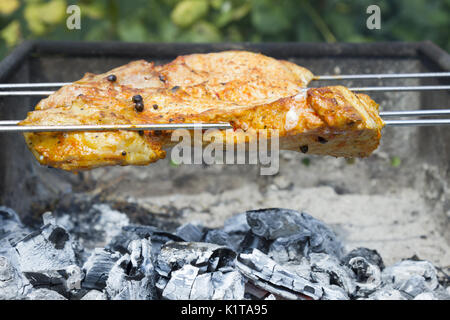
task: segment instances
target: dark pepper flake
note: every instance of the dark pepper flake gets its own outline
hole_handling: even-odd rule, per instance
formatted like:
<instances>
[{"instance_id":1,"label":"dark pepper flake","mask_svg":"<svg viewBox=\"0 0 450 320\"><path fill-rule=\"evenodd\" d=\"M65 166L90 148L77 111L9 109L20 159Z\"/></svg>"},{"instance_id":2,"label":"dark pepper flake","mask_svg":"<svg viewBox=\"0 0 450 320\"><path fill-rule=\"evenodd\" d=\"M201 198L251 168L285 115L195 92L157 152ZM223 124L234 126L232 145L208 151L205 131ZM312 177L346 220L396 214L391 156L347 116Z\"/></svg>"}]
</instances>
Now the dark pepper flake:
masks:
<instances>
[{"instance_id":1,"label":"dark pepper flake","mask_svg":"<svg viewBox=\"0 0 450 320\"><path fill-rule=\"evenodd\" d=\"M132 101L135 103L142 102L143 100L142 96L140 95L135 95L132 97Z\"/></svg>"},{"instance_id":2,"label":"dark pepper flake","mask_svg":"<svg viewBox=\"0 0 450 320\"><path fill-rule=\"evenodd\" d=\"M175 86L170 89L172 93L174 93L181 87L179 86Z\"/></svg>"},{"instance_id":3,"label":"dark pepper flake","mask_svg":"<svg viewBox=\"0 0 450 320\"><path fill-rule=\"evenodd\" d=\"M142 112L144 109L144 104L141 102L137 102L135 105L135 110L138 112Z\"/></svg>"},{"instance_id":4,"label":"dark pepper flake","mask_svg":"<svg viewBox=\"0 0 450 320\"><path fill-rule=\"evenodd\" d=\"M154 135L158 136L162 135L162 131L160 130L155 130L154 133Z\"/></svg>"},{"instance_id":5,"label":"dark pepper flake","mask_svg":"<svg viewBox=\"0 0 450 320\"><path fill-rule=\"evenodd\" d=\"M113 73L111 76L110 74L107 78L107 80L111 82L115 82L117 79L117 78Z\"/></svg>"},{"instance_id":6,"label":"dark pepper flake","mask_svg":"<svg viewBox=\"0 0 450 320\"><path fill-rule=\"evenodd\" d=\"M173 119L171 118L169 118L169 122L173 122Z\"/></svg>"},{"instance_id":7,"label":"dark pepper flake","mask_svg":"<svg viewBox=\"0 0 450 320\"><path fill-rule=\"evenodd\" d=\"M144 135L144 131L141 130L137 132L140 134L138 135L143 136Z\"/></svg>"},{"instance_id":8,"label":"dark pepper flake","mask_svg":"<svg viewBox=\"0 0 450 320\"><path fill-rule=\"evenodd\" d=\"M122 156L126 156L127 154L126 150L125 152L124 150L122 153Z\"/></svg>"},{"instance_id":9,"label":"dark pepper flake","mask_svg":"<svg viewBox=\"0 0 450 320\"><path fill-rule=\"evenodd\" d=\"M158 109L158 105L156 104L154 104L153 107L156 111Z\"/></svg>"},{"instance_id":10,"label":"dark pepper flake","mask_svg":"<svg viewBox=\"0 0 450 320\"><path fill-rule=\"evenodd\" d=\"M159 80L164 83L166 82L166 78L162 75L160 73L159 78Z\"/></svg>"},{"instance_id":11,"label":"dark pepper flake","mask_svg":"<svg viewBox=\"0 0 450 320\"><path fill-rule=\"evenodd\" d=\"M302 145L304 146L300 146L300 151L303 153L307 153L309 148L308 149L308 145Z\"/></svg>"},{"instance_id":12,"label":"dark pepper flake","mask_svg":"<svg viewBox=\"0 0 450 320\"><path fill-rule=\"evenodd\" d=\"M318 138L318 142L322 144L326 144L328 141L328 140L320 136Z\"/></svg>"}]
</instances>

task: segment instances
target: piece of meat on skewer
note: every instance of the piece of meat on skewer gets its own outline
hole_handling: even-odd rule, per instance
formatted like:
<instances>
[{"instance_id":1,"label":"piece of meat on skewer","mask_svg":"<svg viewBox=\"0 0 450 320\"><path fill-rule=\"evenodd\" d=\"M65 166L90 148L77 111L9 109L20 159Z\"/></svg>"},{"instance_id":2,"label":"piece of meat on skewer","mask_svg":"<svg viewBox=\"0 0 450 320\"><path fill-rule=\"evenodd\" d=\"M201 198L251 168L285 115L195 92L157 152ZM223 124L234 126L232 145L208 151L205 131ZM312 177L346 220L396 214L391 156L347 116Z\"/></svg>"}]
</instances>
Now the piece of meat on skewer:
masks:
<instances>
[{"instance_id":1,"label":"piece of meat on skewer","mask_svg":"<svg viewBox=\"0 0 450 320\"><path fill-rule=\"evenodd\" d=\"M74 84L64 87L48 98L41 101L35 111L30 112L21 125L127 124L160 123L227 122L233 124L235 143L245 143L258 137L258 129L275 129L279 131L280 148L314 154L348 157L366 157L379 145L383 122L378 115L378 105L366 95L353 93L344 87L339 86L311 89L304 88L313 76L310 72L289 62L283 62L255 53L233 51L210 54L201 54L179 57L171 63L158 67L139 61L98 76L88 75ZM175 144L171 140L171 132L155 132L115 131L111 132L26 133L25 137L29 147L40 163L67 170L78 171L109 165L145 165L163 158L167 149ZM116 81L108 81L107 76L115 74ZM129 74L129 67L134 71Z\"/></svg>"}]
</instances>

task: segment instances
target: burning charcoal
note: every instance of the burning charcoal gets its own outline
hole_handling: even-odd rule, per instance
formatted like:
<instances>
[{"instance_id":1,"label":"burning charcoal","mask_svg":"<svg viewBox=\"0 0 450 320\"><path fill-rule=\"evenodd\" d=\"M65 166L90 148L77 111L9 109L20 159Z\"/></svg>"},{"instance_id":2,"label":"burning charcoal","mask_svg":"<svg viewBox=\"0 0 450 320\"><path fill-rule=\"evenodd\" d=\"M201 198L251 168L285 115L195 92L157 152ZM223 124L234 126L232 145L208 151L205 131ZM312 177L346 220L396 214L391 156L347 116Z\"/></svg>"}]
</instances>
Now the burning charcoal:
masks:
<instances>
[{"instance_id":1,"label":"burning charcoal","mask_svg":"<svg viewBox=\"0 0 450 320\"><path fill-rule=\"evenodd\" d=\"M221 229L225 232L229 234L241 234L243 235L247 233L250 229L250 228L247 222L247 218L246 213L242 213L242 214L235 215L229 218L224 222L224 227Z\"/></svg>"},{"instance_id":2,"label":"burning charcoal","mask_svg":"<svg viewBox=\"0 0 450 320\"><path fill-rule=\"evenodd\" d=\"M97 290L91 290L82 297L81 300L106 300L107 298L105 294L105 293L102 292Z\"/></svg>"},{"instance_id":3,"label":"burning charcoal","mask_svg":"<svg viewBox=\"0 0 450 320\"><path fill-rule=\"evenodd\" d=\"M440 300L431 292L424 292L419 294L412 300Z\"/></svg>"},{"instance_id":4,"label":"burning charcoal","mask_svg":"<svg viewBox=\"0 0 450 320\"><path fill-rule=\"evenodd\" d=\"M190 223L188 223L179 227L176 231L176 235L180 237L186 241L197 242L201 241L203 237L203 233L202 229L198 226Z\"/></svg>"},{"instance_id":5,"label":"burning charcoal","mask_svg":"<svg viewBox=\"0 0 450 320\"><path fill-rule=\"evenodd\" d=\"M361 257L367 260L370 264L374 264L378 266L380 270L383 270L385 266L384 265L383 261L379 253L375 250L360 247L353 250L348 253L342 260L343 265L348 265L349 261L353 258L357 257Z\"/></svg>"},{"instance_id":6,"label":"burning charcoal","mask_svg":"<svg viewBox=\"0 0 450 320\"><path fill-rule=\"evenodd\" d=\"M199 275L195 278L190 294L189 299L194 300L240 300L244 298L245 286L245 281L241 274L237 271L233 271L224 273L218 270L217 272L207 273Z\"/></svg>"},{"instance_id":7,"label":"burning charcoal","mask_svg":"<svg viewBox=\"0 0 450 320\"><path fill-rule=\"evenodd\" d=\"M265 253L268 253L270 245L271 245L271 241L268 240L262 237L255 235L252 231L248 231L241 243L240 243L238 252L245 253L249 253L253 251L253 249L257 249Z\"/></svg>"},{"instance_id":8,"label":"burning charcoal","mask_svg":"<svg viewBox=\"0 0 450 320\"><path fill-rule=\"evenodd\" d=\"M1 239L14 243L26 236L29 232L27 228L23 226L16 212L13 210L4 206L0 206L0 244L2 243ZM0 245L0 254L3 246Z\"/></svg>"},{"instance_id":9,"label":"burning charcoal","mask_svg":"<svg viewBox=\"0 0 450 320\"><path fill-rule=\"evenodd\" d=\"M8 258L4 256L0 256L0 300L18 299L22 297L25 293L26 289L29 285L29 284L26 278L22 277L15 267L13 266Z\"/></svg>"},{"instance_id":10,"label":"burning charcoal","mask_svg":"<svg viewBox=\"0 0 450 320\"><path fill-rule=\"evenodd\" d=\"M72 242L66 230L56 225L48 224L39 229L39 230L28 235L17 243L15 247L22 272L31 272L52 271L63 270L67 267L76 263L75 254L72 246Z\"/></svg>"},{"instance_id":11,"label":"burning charcoal","mask_svg":"<svg viewBox=\"0 0 450 320\"><path fill-rule=\"evenodd\" d=\"M426 282L425 278L419 275L412 275L409 279L402 284L398 289L403 292L407 294L413 298L417 296L422 293L429 292L429 289Z\"/></svg>"},{"instance_id":12,"label":"burning charcoal","mask_svg":"<svg viewBox=\"0 0 450 320\"><path fill-rule=\"evenodd\" d=\"M398 290L389 287L385 287L378 290L377 290L366 299L371 300L408 300L408 297L407 297Z\"/></svg>"},{"instance_id":13,"label":"burning charcoal","mask_svg":"<svg viewBox=\"0 0 450 320\"><path fill-rule=\"evenodd\" d=\"M108 297L114 300L146 300L155 298L154 286L155 288L153 265L151 261L151 240L143 239L141 240L134 240L130 242L128 249L130 253L123 256L117 261L109 273L105 289Z\"/></svg>"},{"instance_id":14,"label":"burning charcoal","mask_svg":"<svg viewBox=\"0 0 450 320\"><path fill-rule=\"evenodd\" d=\"M123 254L127 253L127 248L129 244L132 240L145 239L151 239L152 245L152 259L154 262L159 253L162 245L169 241L184 241L181 237L158 229L158 228L151 226L131 225L123 227L121 233L114 238L105 248L113 251L117 251Z\"/></svg>"},{"instance_id":15,"label":"burning charcoal","mask_svg":"<svg viewBox=\"0 0 450 320\"><path fill-rule=\"evenodd\" d=\"M357 296L363 297L368 295L375 291L381 284L381 271L377 264L372 263L373 260L369 261L362 257L357 256L352 258L348 261L347 266L353 271L356 276Z\"/></svg>"},{"instance_id":16,"label":"burning charcoal","mask_svg":"<svg viewBox=\"0 0 450 320\"><path fill-rule=\"evenodd\" d=\"M349 297L345 291L345 290L340 287L336 285L331 285L329 286L323 286L323 295L322 299L325 300L349 300Z\"/></svg>"},{"instance_id":17,"label":"burning charcoal","mask_svg":"<svg viewBox=\"0 0 450 320\"><path fill-rule=\"evenodd\" d=\"M240 253L236 262L237 267L243 274L247 278L255 285L274 294L287 299L305 299L303 298L317 299L321 298L323 293L323 288L301 277L282 266L257 249L253 249L252 253Z\"/></svg>"},{"instance_id":18,"label":"burning charcoal","mask_svg":"<svg viewBox=\"0 0 450 320\"><path fill-rule=\"evenodd\" d=\"M309 244L308 251L318 253L327 253L335 256L339 258L343 255L343 247L332 230L322 222L305 213L300 213L294 210L274 208L272 209L264 209L247 211L247 220L252 232L257 235L269 240L275 240L279 238L292 236L296 234L301 234L309 237L308 240Z\"/></svg>"},{"instance_id":19,"label":"burning charcoal","mask_svg":"<svg viewBox=\"0 0 450 320\"><path fill-rule=\"evenodd\" d=\"M171 277L164 289L162 296L163 298L171 300L178 300L182 299L185 300L190 298L191 289L200 269L192 265L186 264L182 268L172 272Z\"/></svg>"},{"instance_id":20,"label":"burning charcoal","mask_svg":"<svg viewBox=\"0 0 450 320\"><path fill-rule=\"evenodd\" d=\"M296 261L304 257L308 256L309 247L309 243L310 233L308 232L306 233L300 233L292 235L293 236L279 238L272 242L270 246L268 251L268 255L273 259L279 263L286 263L290 261Z\"/></svg>"},{"instance_id":21,"label":"burning charcoal","mask_svg":"<svg viewBox=\"0 0 450 320\"><path fill-rule=\"evenodd\" d=\"M55 291L43 288L41 289L33 290L28 296L27 294L27 298L31 300L67 300L66 298Z\"/></svg>"},{"instance_id":22,"label":"burning charcoal","mask_svg":"<svg viewBox=\"0 0 450 320\"><path fill-rule=\"evenodd\" d=\"M330 276L330 282L327 284L337 285L345 290L347 294L351 296L355 293L356 289L354 281L354 276L351 270L345 266L341 265L339 261L336 257L327 254L321 253L311 253L309 257L311 265L311 268L314 273L324 273Z\"/></svg>"},{"instance_id":23,"label":"burning charcoal","mask_svg":"<svg viewBox=\"0 0 450 320\"><path fill-rule=\"evenodd\" d=\"M214 229L207 232L205 237L204 242L217 244L218 245L226 246L231 248L233 247L232 243L230 243L228 234L222 230L218 229Z\"/></svg>"},{"instance_id":24,"label":"burning charcoal","mask_svg":"<svg viewBox=\"0 0 450 320\"><path fill-rule=\"evenodd\" d=\"M82 284L83 288L92 289L103 290L106 285L106 281L109 273L115 263L120 257L120 253L115 253L105 249L100 248L96 248L92 254L83 266L83 270L85 270L86 275L84 280Z\"/></svg>"},{"instance_id":25,"label":"burning charcoal","mask_svg":"<svg viewBox=\"0 0 450 320\"><path fill-rule=\"evenodd\" d=\"M184 265L189 264L200 268L201 272L210 272L215 271L223 267L230 266L233 262L236 255L232 250L226 247L208 243L194 242L168 242L162 247L156 263L156 270L158 274L164 277L169 277L170 273L183 267Z\"/></svg>"},{"instance_id":26,"label":"burning charcoal","mask_svg":"<svg viewBox=\"0 0 450 320\"><path fill-rule=\"evenodd\" d=\"M382 278L383 282L389 285L392 285L393 288L398 289L402 287L411 277L417 275L423 277L425 281L426 286L429 291L433 291L437 288L439 284L437 278L436 270L430 262L426 261L421 261L405 260L385 268L382 273Z\"/></svg>"}]
</instances>

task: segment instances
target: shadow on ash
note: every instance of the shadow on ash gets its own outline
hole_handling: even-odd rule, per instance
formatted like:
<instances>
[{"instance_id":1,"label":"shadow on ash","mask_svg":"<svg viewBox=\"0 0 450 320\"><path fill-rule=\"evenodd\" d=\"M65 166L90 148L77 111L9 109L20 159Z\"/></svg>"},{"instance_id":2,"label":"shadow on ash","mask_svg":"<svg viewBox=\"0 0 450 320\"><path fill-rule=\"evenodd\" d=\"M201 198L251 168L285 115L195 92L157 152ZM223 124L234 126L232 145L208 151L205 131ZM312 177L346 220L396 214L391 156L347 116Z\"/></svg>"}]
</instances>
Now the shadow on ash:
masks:
<instances>
[{"instance_id":1,"label":"shadow on ash","mask_svg":"<svg viewBox=\"0 0 450 320\"><path fill-rule=\"evenodd\" d=\"M291 210L274 208L248 211L228 219L222 228L213 229L190 223L178 227L175 232L167 232L155 226L132 224L125 213L114 210L107 204L96 204L84 214L49 213L43 214L43 225L35 230L23 225L15 211L0 206L0 299L75 299L87 300L120 299L262 299L331 300L368 299L425 300L450 299L449 276L429 262L413 257L386 267L377 251L360 247L346 253L342 243L325 223L307 214Z\"/></svg>"}]
</instances>

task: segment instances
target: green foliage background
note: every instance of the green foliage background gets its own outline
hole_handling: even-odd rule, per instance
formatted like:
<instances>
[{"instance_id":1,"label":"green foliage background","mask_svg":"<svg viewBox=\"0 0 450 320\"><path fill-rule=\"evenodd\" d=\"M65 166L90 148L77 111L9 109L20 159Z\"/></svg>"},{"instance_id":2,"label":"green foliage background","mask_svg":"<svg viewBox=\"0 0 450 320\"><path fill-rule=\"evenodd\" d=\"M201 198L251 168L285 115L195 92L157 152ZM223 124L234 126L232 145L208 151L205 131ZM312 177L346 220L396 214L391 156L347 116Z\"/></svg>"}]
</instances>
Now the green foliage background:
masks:
<instances>
[{"instance_id":1,"label":"green foliage background","mask_svg":"<svg viewBox=\"0 0 450 320\"><path fill-rule=\"evenodd\" d=\"M64 0L0 0L0 58L25 39L76 40L94 41L115 40L137 42L226 42L248 41L252 42L273 41L293 41L360 42L397 40L408 41L431 40L446 50L450 50L450 0L272 0L82 0L78 1ZM382 30L367 30L366 25L366 8L373 3L381 7ZM81 30L68 30L66 26L66 7L76 3L81 9Z\"/></svg>"}]
</instances>

